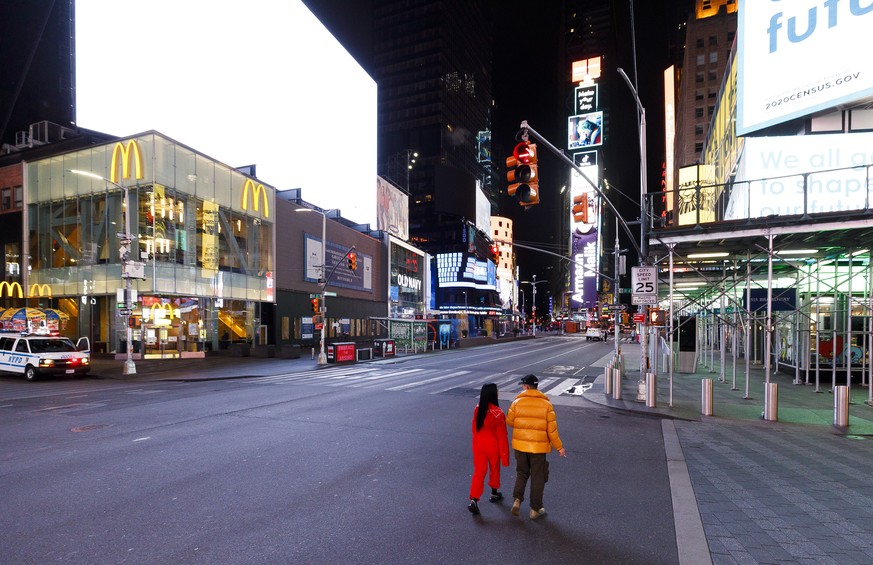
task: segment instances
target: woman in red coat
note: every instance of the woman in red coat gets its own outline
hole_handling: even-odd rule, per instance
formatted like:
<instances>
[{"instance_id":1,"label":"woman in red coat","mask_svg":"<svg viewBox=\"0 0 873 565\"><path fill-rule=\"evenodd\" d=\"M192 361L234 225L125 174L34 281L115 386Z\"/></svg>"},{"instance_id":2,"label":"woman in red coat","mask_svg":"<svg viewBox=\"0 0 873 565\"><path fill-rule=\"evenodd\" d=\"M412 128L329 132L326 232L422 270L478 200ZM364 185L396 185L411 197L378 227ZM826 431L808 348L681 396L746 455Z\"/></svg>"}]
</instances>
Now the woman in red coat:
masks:
<instances>
[{"instance_id":1,"label":"woman in red coat","mask_svg":"<svg viewBox=\"0 0 873 565\"><path fill-rule=\"evenodd\" d=\"M489 383L482 386L479 404L475 407L472 422L472 445L474 464L474 469L471 481L469 511L475 515L479 515L478 501L483 492L486 472L490 475L488 483L491 488L490 502L497 502L504 497L498 490L500 486L500 467L509 465L509 450L505 416L498 404L498 390L496 384Z\"/></svg>"}]
</instances>

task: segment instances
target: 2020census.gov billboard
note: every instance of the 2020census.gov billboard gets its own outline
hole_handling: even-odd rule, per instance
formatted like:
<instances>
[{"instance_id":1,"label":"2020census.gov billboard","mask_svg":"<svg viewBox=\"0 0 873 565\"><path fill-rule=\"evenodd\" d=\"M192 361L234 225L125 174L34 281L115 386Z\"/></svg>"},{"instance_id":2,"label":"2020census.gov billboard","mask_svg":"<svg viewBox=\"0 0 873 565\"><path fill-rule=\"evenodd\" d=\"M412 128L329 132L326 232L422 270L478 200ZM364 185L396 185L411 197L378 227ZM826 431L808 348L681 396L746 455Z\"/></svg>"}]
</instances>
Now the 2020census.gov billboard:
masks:
<instances>
[{"instance_id":1,"label":"2020census.gov billboard","mask_svg":"<svg viewBox=\"0 0 873 565\"><path fill-rule=\"evenodd\" d=\"M740 0L738 30L738 94L736 134L741 135L842 104L849 104L873 96L873 19L873 2L865 0L796 0L784 1Z\"/></svg>"}]
</instances>

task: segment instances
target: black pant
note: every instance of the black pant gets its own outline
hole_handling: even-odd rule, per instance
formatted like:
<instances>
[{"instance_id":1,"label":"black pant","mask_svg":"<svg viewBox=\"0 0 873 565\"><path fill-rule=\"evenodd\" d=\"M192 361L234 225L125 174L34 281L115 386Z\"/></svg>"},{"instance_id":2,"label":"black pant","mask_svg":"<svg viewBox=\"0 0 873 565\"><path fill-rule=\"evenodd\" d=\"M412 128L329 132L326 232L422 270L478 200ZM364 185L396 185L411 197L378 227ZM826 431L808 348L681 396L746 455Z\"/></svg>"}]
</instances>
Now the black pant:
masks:
<instances>
[{"instance_id":1,"label":"black pant","mask_svg":"<svg viewBox=\"0 0 873 565\"><path fill-rule=\"evenodd\" d=\"M546 453L528 453L517 450L514 450L516 461L516 479L513 492L513 497L523 501L526 484L529 477L531 482L530 501L530 505L531 509L538 510L543 507L543 499L544 487L546 479Z\"/></svg>"}]
</instances>

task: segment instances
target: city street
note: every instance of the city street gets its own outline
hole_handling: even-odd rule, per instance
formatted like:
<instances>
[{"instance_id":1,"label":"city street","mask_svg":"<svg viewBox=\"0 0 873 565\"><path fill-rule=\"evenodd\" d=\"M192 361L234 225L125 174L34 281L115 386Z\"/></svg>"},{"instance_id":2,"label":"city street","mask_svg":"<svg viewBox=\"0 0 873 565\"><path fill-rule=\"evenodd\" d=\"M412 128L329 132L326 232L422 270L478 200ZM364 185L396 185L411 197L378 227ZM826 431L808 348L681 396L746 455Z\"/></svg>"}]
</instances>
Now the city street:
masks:
<instances>
[{"instance_id":1,"label":"city street","mask_svg":"<svg viewBox=\"0 0 873 565\"><path fill-rule=\"evenodd\" d=\"M539 374L543 391L597 374L589 365L611 354L613 344L554 338L405 359L401 362L297 371L276 376L197 382L123 382L92 379L24 383L14 377L0 377L0 439L5 502L0 527L5 562L123 563L375 563L518 562L526 560L555 563L678 563L670 493L660 420L604 409L576 395L553 393L567 459L554 455L544 501L549 515L538 521L510 515L513 468L504 468L502 489L509 502L482 505L482 516L472 517L466 507L471 470L470 419L481 383L498 382L503 410L520 388L516 383L527 371ZM42 396L26 392L31 384L39 385Z\"/></svg>"}]
</instances>

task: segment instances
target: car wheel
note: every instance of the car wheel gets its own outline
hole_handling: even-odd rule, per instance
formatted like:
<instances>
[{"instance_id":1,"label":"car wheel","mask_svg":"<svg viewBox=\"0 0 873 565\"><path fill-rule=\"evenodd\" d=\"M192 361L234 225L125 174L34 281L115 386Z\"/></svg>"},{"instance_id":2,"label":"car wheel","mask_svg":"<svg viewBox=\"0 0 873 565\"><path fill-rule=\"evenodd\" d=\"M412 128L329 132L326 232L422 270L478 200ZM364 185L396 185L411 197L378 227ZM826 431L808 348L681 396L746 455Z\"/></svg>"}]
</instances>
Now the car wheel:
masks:
<instances>
[{"instance_id":1,"label":"car wheel","mask_svg":"<svg viewBox=\"0 0 873 565\"><path fill-rule=\"evenodd\" d=\"M25 370L25 378L29 381L33 381L37 379L38 373L34 367L30 365L28 365Z\"/></svg>"}]
</instances>

